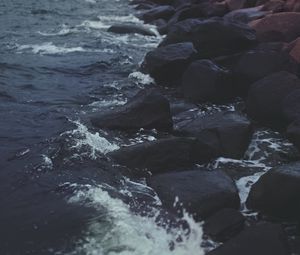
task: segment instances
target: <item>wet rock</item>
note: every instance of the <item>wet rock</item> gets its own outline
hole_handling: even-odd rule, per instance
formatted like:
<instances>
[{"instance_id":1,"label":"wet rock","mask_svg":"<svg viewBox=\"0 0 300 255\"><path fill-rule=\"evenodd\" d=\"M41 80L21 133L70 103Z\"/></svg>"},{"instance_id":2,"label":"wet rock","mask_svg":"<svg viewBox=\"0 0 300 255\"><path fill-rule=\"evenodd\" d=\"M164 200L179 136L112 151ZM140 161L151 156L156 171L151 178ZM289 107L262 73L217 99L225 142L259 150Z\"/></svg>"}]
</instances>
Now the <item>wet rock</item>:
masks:
<instances>
[{"instance_id":1,"label":"wet rock","mask_svg":"<svg viewBox=\"0 0 300 255\"><path fill-rule=\"evenodd\" d=\"M215 151L217 155L232 158L242 158L248 146L251 139L252 131L251 124L249 120L245 117L239 113L235 112L227 111L229 112L220 112L202 117L201 116L191 121L187 121L178 124L176 130L182 134L197 137L199 141L207 144Z\"/></svg>"},{"instance_id":2,"label":"wet rock","mask_svg":"<svg viewBox=\"0 0 300 255\"><path fill-rule=\"evenodd\" d=\"M130 24L118 24L120 25L115 25L111 26L108 30L108 32L111 32L121 34L130 34L132 33L139 34L147 36L156 36L155 33L148 29L144 27L138 25Z\"/></svg>"},{"instance_id":3,"label":"wet rock","mask_svg":"<svg viewBox=\"0 0 300 255\"><path fill-rule=\"evenodd\" d=\"M292 122L299 119L300 121L300 89L296 89L298 90L293 91L285 97L284 101L283 99L282 108L283 114L285 118L288 122Z\"/></svg>"},{"instance_id":4,"label":"wet rock","mask_svg":"<svg viewBox=\"0 0 300 255\"><path fill-rule=\"evenodd\" d=\"M183 208L178 205L174 207L173 205L176 197L178 197L184 208L185 208L191 213L195 215L196 219L203 219L223 208L239 208L240 204L239 196L235 185L231 178L230 178L221 171L210 171L203 169L199 169L183 172L176 172L158 175L155 176L148 179L148 185L155 190L162 201L163 205L173 212Z\"/></svg>"},{"instance_id":5,"label":"wet rock","mask_svg":"<svg viewBox=\"0 0 300 255\"><path fill-rule=\"evenodd\" d=\"M300 64L300 37L298 38L297 39L286 46L286 50L288 51L290 56L299 64Z\"/></svg>"},{"instance_id":6,"label":"wet rock","mask_svg":"<svg viewBox=\"0 0 300 255\"><path fill-rule=\"evenodd\" d=\"M223 242L228 240L240 232L244 227L245 217L238 211L230 208L226 208L221 210L214 214L205 221L203 227L204 233L208 235L211 238L216 241Z\"/></svg>"},{"instance_id":7,"label":"wet rock","mask_svg":"<svg viewBox=\"0 0 300 255\"><path fill-rule=\"evenodd\" d=\"M287 12L283 13L278 13L267 16L259 20L254 21L249 24L255 30L257 34L258 40L263 41L279 41L290 42L294 40L300 36L300 25L299 27L300 19L300 13L292 12Z\"/></svg>"},{"instance_id":8,"label":"wet rock","mask_svg":"<svg viewBox=\"0 0 300 255\"><path fill-rule=\"evenodd\" d=\"M158 19L163 19L167 20L175 13L175 9L171 6L167 5L161 5L163 6L158 6L144 12L139 15L138 16L147 23L150 23Z\"/></svg>"},{"instance_id":9,"label":"wet rock","mask_svg":"<svg viewBox=\"0 0 300 255\"><path fill-rule=\"evenodd\" d=\"M173 137L150 142L148 142L122 148L107 155L111 157L121 164L133 169L136 169L149 171L155 174L165 172L170 170L179 169L184 167L191 166L196 163L202 163L207 162L215 156L214 154L206 144L200 142L194 138L181 138Z\"/></svg>"},{"instance_id":10,"label":"wet rock","mask_svg":"<svg viewBox=\"0 0 300 255\"><path fill-rule=\"evenodd\" d=\"M142 65L142 71L149 73L155 80L158 84L168 86L176 86L180 81L182 74L187 67L189 63L191 63L197 53L192 43L186 42L188 43L181 43L169 45L161 47L149 52L146 56Z\"/></svg>"},{"instance_id":11,"label":"wet rock","mask_svg":"<svg viewBox=\"0 0 300 255\"><path fill-rule=\"evenodd\" d=\"M288 126L287 131L287 135L288 137L298 149L300 152L300 120L297 120Z\"/></svg>"},{"instance_id":12,"label":"wet rock","mask_svg":"<svg viewBox=\"0 0 300 255\"><path fill-rule=\"evenodd\" d=\"M161 46L182 42L192 42L198 51L198 55L203 58L208 58L223 55L228 55L251 47L256 41L255 31L249 28L247 25L233 22L219 18L212 18L207 20L193 19L189 19L179 22L170 28L167 36L161 44Z\"/></svg>"},{"instance_id":13,"label":"wet rock","mask_svg":"<svg viewBox=\"0 0 300 255\"><path fill-rule=\"evenodd\" d=\"M285 71L282 71L277 73L272 74L262 79L251 85L248 95L247 104L247 112L249 116L266 125L279 128L283 127L287 124L282 111L282 104L286 96L295 90L300 88L300 81L297 76L294 75Z\"/></svg>"},{"instance_id":14,"label":"wet rock","mask_svg":"<svg viewBox=\"0 0 300 255\"><path fill-rule=\"evenodd\" d=\"M264 11L263 12L261 6L257 6L259 7L255 7L242 9L235 10L230 12L224 16L224 19L231 20L229 21L236 22L249 23L249 22L257 19L262 18L268 14L270 12Z\"/></svg>"},{"instance_id":15,"label":"wet rock","mask_svg":"<svg viewBox=\"0 0 300 255\"><path fill-rule=\"evenodd\" d=\"M102 128L125 130L134 130L142 128L149 129L155 129L164 131L168 131L172 129L172 118L170 112L170 106L168 100L158 91L154 89L146 89L141 91L135 96L127 103L123 106L94 115L91 119L92 124L97 127Z\"/></svg>"},{"instance_id":16,"label":"wet rock","mask_svg":"<svg viewBox=\"0 0 300 255\"><path fill-rule=\"evenodd\" d=\"M229 71L226 70L218 66L210 60L199 60L192 63L187 69L184 73L182 79L182 88L184 97L192 101L197 102L223 102L228 99L233 97L233 92L231 86L231 82L229 78Z\"/></svg>"},{"instance_id":17,"label":"wet rock","mask_svg":"<svg viewBox=\"0 0 300 255\"><path fill-rule=\"evenodd\" d=\"M247 2L247 0L225 0L226 4L227 4L228 8L230 11L242 9L244 8Z\"/></svg>"},{"instance_id":18,"label":"wet rock","mask_svg":"<svg viewBox=\"0 0 300 255\"><path fill-rule=\"evenodd\" d=\"M271 74L275 72L283 71L284 70L293 73L297 73L297 67L296 63L292 60L288 54L280 50L266 49L255 49L257 50L252 50L242 55L236 65L234 72L236 87L237 92L242 95L246 95L248 91L250 84Z\"/></svg>"},{"instance_id":19,"label":"wet rock","mask_svg":"<svg viewBox=\"0 0 300 255\"><path fill-rule=\"evenodd\" d=\"M263 224L250 227L241 232L239 235L233 238L215 250L208 253L208 255L265 255L269 254L276 255L286 255L290 254L288 250L286 237L284 232L281 226L279 225L268 223Z\"/></svg>"},{"instance_id":20,"label":"wet rock","mask_svg":"<svg viewBox=\"0 0 300 255\"><path fill-rule=\"evenodd\" d=\"M296 162L276 167L271 170L262 176L252 187L247 200L247 207L253 209L257 210L271 216L287 219L293 220L297 219L299 221L300 217L300 162Z\"/></svg>"}]
</instances>

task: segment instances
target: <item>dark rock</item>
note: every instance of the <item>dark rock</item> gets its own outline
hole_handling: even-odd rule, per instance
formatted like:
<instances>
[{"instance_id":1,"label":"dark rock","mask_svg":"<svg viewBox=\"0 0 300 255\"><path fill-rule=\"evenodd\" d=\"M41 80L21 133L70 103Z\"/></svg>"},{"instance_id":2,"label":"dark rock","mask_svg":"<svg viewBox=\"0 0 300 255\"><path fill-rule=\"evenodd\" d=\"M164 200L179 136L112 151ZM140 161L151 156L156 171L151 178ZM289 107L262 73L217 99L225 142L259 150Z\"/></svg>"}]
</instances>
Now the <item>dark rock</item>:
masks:
<instances>
[{"instance_id":1,"label":"dark rock","mask_svg":"<svg viewBox=\"0 0 300 255\"><path fill-rule=\"evenodd\" d=\"M207 58L223 55L228 55L251 47L256 41L255 31L249 28L247 25L233 22L219 18L212 18L207 20L189 19L179 22L170 28L167 36L161 44L161 46L182 42L192 42L198 51L200 57Z\"/></svg>"},{"instance_id":2,"label":"dark rock","mask_svg":"<svg viewBox=\"0 0 300 255\"><path fill-rule=\"evenodd\" d=\"M120 25L115 25L111 26L108 30L108 32L111 32L121 34L128 34L132 33L139 34L147 36L156 36L156 34L150 30L144 27L138 25L130 24L118 24Z\"/></svg>"},{"instance_id":3,"label":"dark rock","mask_svg":"<svg viewBox=\"0 0 300 255\"><path fill-rule=\"evenodd\" d=\"M300 36L300 25L299 27L300 19L300 13L292 12L286 12L282 13L277 13L269 15L261 19L250 22L250 26L256 31L258 39L261 41L279 41L290 42L296 39Z\"/></svg>"},{"instance_id":4,"label":"dark rock","mask_svg":"<svg viewBox=\"0 0 300 255\"><path fill-rule=\"evenodd\" d=\"M250 227L241 232L240 234L227 242L223 245L216 249L208 253L208 255L289 255L288 247L286 237L284 232L281 226L275 224L267 223Z\"/></svg>"},{"instance_id":5,"label":"dark rock","mask_svg":"<svg viewBox=\"0 0 300 255\"><path fill-rule=\"evenodd\" d=\"M249 195L247 201L247 207L249 208L258 210L268 215L281 218L295 220L295 219L300 220L300 162L295 162L289 164L280 166L272 169L262 176L252 187Z\"/></svg>"},{"instance_id":6,"label":"dark rock","mask_svg":"<svg viewBox=\"0 0 300 255\"><path fill-rule=\"evenodd\" d=\"M158 6L144 12L139 15L138 16L147 23L153 22L155 20L159 19L163 19L167 20L174 15L175 11L175 10L172 6L166 5L162 5L164 6Z\"/></svg>"},{"instance_id":7,"label":"dark rock","mask_svg":"<svg viewBox=\"0 0 300 255\"><path fill-rule=\"evenodd\" d=\"M172 118L170 112L170 108L168 100L164 97L161 93L154 89L147 89L141 91L135 96L127 103L123 106L118 107L112 110L105 111L104 113L100 113L92 117L91 121L93 125L100 128L104 128L124 130L134 130L142 128L149 129L155 129L159 130L168 131L172 129Z\"/></svg>"},{"instance_id":8,"label":"dark rock","mask_svg":"<svg viewBox=\"0 0 300 255\"><path fill-rule=\"evenodd\" d=\"M272 74L258 81L251 86L248 94L247 105L247 111L249 116L266 125L273 127L282 128L287 124L282 112L282 105L284 100L287 95L296 90L300 88L300 81L297 76L294 75L285 71L283 71L276 73Z\"/></svg>"},{"instance_id":9,"label":"dark rock","mask_svg":"<svg viewBox=\"0 0 300 255\"><path fill-rule=\"evenodd\" d=\"M184 97L192 101L199 102L222 102L228 99L233 97L233 92L231 87L231 83L229 79L229 72L226 70L218 66L210 60L199 60L192 63L187 69L183 75L182 80L182 86Z\"/></svg>"},{"instance_id":10,"label":"dark rock","mask_svg":"<svg viewBox=\"0 0 300 255\"><path fill-rule=\"evenodd\" d=\"M282 108L283 114L285 118L288 122L292 122L299 119L300 121L300 88L294 91L293 91L285 97L282 104Z\"/></svg>"},{"instance_id":11,"label":"dark rock","mask_svg":"<svg viewBox=\"0 0 300 255\"><path fill-rule=\"evenodd\" d=\"M224 19L231 20L229 21L236 22L249 23L249 22L257 19L262 18L268 14L268 12L264 11L261 10L261 6L257 6L259 7L254 7L250 8L235 10L230 12L224 16Z\"/></svg>"},{"instance_id":12,"label":"dark rock","mask_svg":"<svg viewBox=\"0 0 300 255\"><path fill-rule=\"evenodd\" d=\"M194 48L192 43L177 43L179 44L174 44L163 47L161 47L149 52L146 56L142 65L142 70L150 74L155 80L159 84L167 86L176 86L180 81L182 74L187 67L190 62L194 59L197 52Z\"/></svg>"},{"instance_id":13,"label":"dark rock","mask_svg":"<svg viewBox=\"0 0 300 255\"><path fill-rule=\"evenodd\" d=\"M193 171L177 172L157 175L148 179L148 185L155 190L162 201L163 205L167 207L170 210L175 212L182 208L178 205L174 207L175 198L178 197L180 202L187 211L195 215L196 220L207 218L207 217L221 209L226 208L239 208L240 204L239 196L235 185L231 178L230 178L221 171L210 171L203 169L191 170Z\"/></svg>"},{"instance_id":14,"label":"dark rock","mask_svg":"<svg viewBox=\"0 0 300 255\"><path fill-rule=\"evenodd\" d=\"M232 158L242 158L248 146L251 139L252 131L251 123L247 118L240 114L236 112L227 111L229 112L220 112L202 117L201 116L191 121L184 122L177 125L177 131L178 131L186 135L197 137L199 141L207 144L215 151L217 155Z\"/></svg>"},{"instance_id":15,"label":"dark rock","mask_svg":"<svg viewBox=\"0 0 300 255\"><path fill-rule=\"evenodd\" d=\"M286 49L289 54L293 60L294 59L299 65L300 63L300 37L298 38L286 46Z\"/></svg>"},{"instance_id":16,"label":"dark rock","mask_svg":"<svg viewBox=\"0 0 300 255\"><path fill-rule=\"evenodd\" d=\"M244 227L245 217L238 211L233 209L227 208L226 208L214 214L206 220L203 226L203 230L205 234L206 234L213 239L213 240L222 242L226 241L234 236L240 232Z\"/></svg>"},{"instance_id":17,"label":"dark rock","mask_svg":"<svg viewBox=\"0 0 300 255\"><path fill-rule=\"evenodd\" d=\"M287 131L287 135L288 137L298 149L300 152L300 120L296 120L298 121L295 121L291 124L288 126Z\"/></svg>"},{"instance_id":18,"label":"dark rock","mask_svg":"<svg viewBox=\"0 0 300 255\"><path fill-rule=\"evenodd\" d=\"M165 172L170 170L179 169L184 167L191 166L196 163L202 163L207 162L215 156L208 146L205 144L201 144L196 138L179 138L173 137L171 138L163 139L152 142L146 142L144 143L122 148L120 150L109 153L108 155L114 159L119 163L133 169L147 170L153 173L153 174Z\"/></svg>"}]
</instances>

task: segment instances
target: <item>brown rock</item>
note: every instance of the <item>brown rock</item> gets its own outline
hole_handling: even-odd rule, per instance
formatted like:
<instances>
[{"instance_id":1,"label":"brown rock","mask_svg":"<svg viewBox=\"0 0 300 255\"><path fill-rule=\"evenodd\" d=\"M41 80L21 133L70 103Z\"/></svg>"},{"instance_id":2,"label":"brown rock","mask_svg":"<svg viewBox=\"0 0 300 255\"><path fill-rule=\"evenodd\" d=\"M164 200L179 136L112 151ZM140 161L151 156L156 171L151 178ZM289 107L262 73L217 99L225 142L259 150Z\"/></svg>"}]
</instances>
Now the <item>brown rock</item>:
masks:
<instances>
[{"instance_id":1,"label":"brown rock","mask_svg":"<svg viewBox=\"0 0 300 255\"><path fill-rule=\"evenodd\" d=\"M244 7L247 1L248 0L227 0L225 1L227 5L229 10L231 11L241 9Z\"/></svg>"},{"instance_id":2,"label":"brown rock","mask_svg":"<svg viewBox=\"0 0 300 255\"><path fill-rule=\"evenodd\" d=\"M286 50L288 51L290 56L298 63L300 63L300 37L298 38L286 46Z\"/></svg>"},{"instance_id":3,"label":"brown rock","mask_svg":"<svg viewBox=\"0 0 300 255\"><path fill-rule=\"evenodd\" d=\"M284 12L282 13L278 13L269 15L261 19L250 22L249 25L257 32L257 36L258 40L263 41L281 41L290 42L300 36L300 13L294 12Z\"/></svg>"}]
</instances>

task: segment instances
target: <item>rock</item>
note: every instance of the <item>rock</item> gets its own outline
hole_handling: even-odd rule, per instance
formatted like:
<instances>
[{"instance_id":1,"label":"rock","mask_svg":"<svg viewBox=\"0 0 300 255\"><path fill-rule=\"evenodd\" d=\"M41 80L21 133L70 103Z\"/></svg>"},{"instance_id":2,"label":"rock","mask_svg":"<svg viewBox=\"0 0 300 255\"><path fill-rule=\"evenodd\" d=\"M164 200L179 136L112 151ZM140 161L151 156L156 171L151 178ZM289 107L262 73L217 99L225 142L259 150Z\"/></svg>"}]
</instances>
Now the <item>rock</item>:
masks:
<instances>
[{"instance_id":1,"label":"rock","mask_svg":"<svg viewBox=\"0 0 300 255\"><path fill-rule=\"evenodd\" d=\"M272 74L258 81L251 85L248 95L247 104L247 112L251 118L255 119L260 122L268 126L280 128L284 127L287 123L282 112L282 104L285 97L292 92L300 88L300 81L297 76L294 75L285 71L282 71L277 73Z\"/></svg>"},{"instance_id":2,"label":"rock","mask_svg":"<svg viewBox=\"0 0 300 255\"><path fill-rule=\"evenodd\" d=\"M297 0L288 0L285 2L285 6L284 7L286 11L293 12L300 12L300 2Z\"/></svg>"},{"instance_id":3,"label":"rock","mask_svg":"<svg viewBox=\"0 0 300 255\"><path fill-rule=\"evenodd\" d=\"M289 164L276 167L269 171L265 174L253 185L251 189L246 203L248 208L257 210L271 216L277 217L289 220L300 220L300 162L295 162Z\"/></svg>"},{"instance_id":4,"label":"rock","mask_svg":"<svg viewBox=\"0 0 300 255\"><path fill-rule=\"evenodd\" d=\"M212 18L207 20L193 19L188 19L180 22L170 27L167 37L164 39L160 46L182 42L192 42L198 51L198 55L202 58L209 58L222 55L228 55L251 47L256 41L255 31L249 28L247 25L233 22L219 18Z\"/></svg>"},{"instance_id":5,"label":"rock","mask_svg":"<svg viewBox=\"0 0 300 255\"><path fill-rule=\"evenodd\" d=\"M284 12L285 11L284 9L285 1L281 0L270 0L272 1L268 1L264 4L263 9L263 10L268 11L270 11L270 13Z\"/></svg>"},{"instance_id":6,"label":"rock","mask_svg":"<svg viewBox=\"0 0 300 255\"><path fill-rule=\"evenodd\" d=\"M167 20L174 15L175 11L175 10L172 6L166 5L161 5L163 6L158 6L144 12L139 15L138 16L147 23L150 23L158 19L163 19Z\"/></svg>"},{"instance_id":7,"label":"rock","mask_svg":"<svg viewBox=\"0 0 300 255\"><path fill-rule=\"evenodd\" d=\"M245 53L241 56L234 69L234 73L236 86L236 91L241 95L246 95L249 89L250 85L254 82L259 80L270 74L284 70L293 73L297 73L297 67L296 63L292 60L288 54L279 50L275 50L269 49L266 50L262 49L256 49Z\"/></svg>"},{"instance_id":8,"label":"rock","mask_svg":"<svg viewBox=\"0 0 300 255\"><path fill-rule=\"evenodd\" d=\"M300 120L296 120L298 121L295 121L291 124L288 126L287 131L287 135L288 137L298 149L300 152Z\"/></svg>"},{"instance_id":9,"label":"rock","mask_svg":"<svg viewBox=\"0 0 300 255\"><path fill-rule=\"evenodd\" d=\"M283 101L282 106L283 115L288 122L290 123L298 119L300 120L300 89L296 89L298 90L293 91L285 97Z\"/></svg>"},{"instance_id":10,"label":"rock","mask_svg":"<svg viewBox=\"0 0 300 255\"><path fill-rule=\"evenodd\" d=\"M194 48L192 43L186 42L188 43L181 43L169 45L155 49L147 54L141 67L143 71L149 73L155 80L158 84L168 86L176 86L180 81L182 75L185 70L189 64L194 59L197 52Z\"/></svg>"},{"instance_id":11,"label":"rock","mask_svg":"<svg viewBox=\"0 0 300 255\"><path fill-rule=\"evenodd\" d=\"M187 69L184 73L182 79L182 88L184 97L192 101L197 102L222 102L228 99L233 97L232 87L230 87L231 83L229 79L229 72L226 70L218 66L210 60L199 60L192 63Z\"/></svg>"},{"instance_id":12,"label":"rock","mask_svg":"<svg viewBox=\"0 0 300 255\"><path fill-rule=\"evenodd\" d=\"M238 235L227 242L223 245L212 251L206 254L211 255L272 255L289 255L287 242L284 231L280 225L273 224L269 223L265 223L247 228Z\"/></svg>"},{"instance_id":13,"label":"rock","mask_svg":"<svg viewBox=\"0 0 300 255\"><path fill-rule=\"evenodd\" d=\"M200 169L182 172L177 172L157 175L148 179L147 184L156 191L164 206L170 210L176 212L180 209L182 209L178 204L175 208L173 205L176 197L178 197L179 201L188 212L193 214L197 220L203 219L224 208L239 208L240 204L239 196L235 185L231 178L230 178L221 171L212 171Z\"/></svg>"},{"instance_id":14,"label":"rock","mask_svg":"<svg viewBox=\"0 0 300 255\"><path fill-rule=\"evenodd\" d=\"M228 240L240 232L244 227L245 217L238 211L230 208L226 208L221 210L214 214L210 217L204 222L203 229L204 233L208 235L211 238L216 241L223 242Z\"/></svg>"},{"instance_id":15,"label":"rock","mask_svg":"<svg viewBox=\"0 0 300 255\"><path fill-rule=\"evenodd\" d=\"M289 44L286 48L289 53L290 56L299 64L300 64L300 37L298 38L294 41Z\"/></svg>"},{"instance_id":16,"label":"rock","mask_svg":"<svg viewBox=\"0 0 300 255\"><path fill-rule=\"evenodd\" d=\"M130 24L118 24L120 25L115 25L111 26L108 30L108 32L111 32L121 34L128 34L132 33L139 34L147 36L156 36L156 34L150 30L144 27L138 25Z\"/></svg>"},{"instance_id":17,"label":"rock","mask_svg":"<svg viewBox=\"0 0 300 255\"><path fill-rule=\"evenodd\" d=\"M123 106L97 114L91 118L92 124L97 127L102 128L125 130L136 130L141 128L150 129L155 129L164 131L168 131L172 129L172 118L170 112L170 106L168 101L161 93L154 89L147 89L141 91L135 96L127 103Z\"/></svg>"},{"instance_id":18,"label":"rock","mask_svg":"<svg viewBox=\"0 0 300 255\"><path fill-rule=\"evenodd\" d=\"M244 8L247 2L247 0L225 0L225 2L227 5L229 10L232 11L242 9Z\"/></svg>"},{"instance_id":19,"label":"rock","mask_svg":"<svg viewBox=\"0 0 300 255\"><path fill-rule=\"evenodd\" d=\"M240 114L236 112L227 111L229 112L220 112L202 117L203 116L198 117L192 121L188 121L178 124L176 128L177 131L183 133L181 134L197 137L199 141L207 144L215 151L218 156L222 156L231 158L235 158L239 159L243 156L248 146L251 139L252 131L251 123L247 118Z\"/></svg>"},{"instance_id":20,"label":"rock","mask_svg":"<svg viewBox=\"0 0 300 255\"><path fill-rule=\"evenodd\" d=\"M256 19L262 18L268 14L270 12L264 11L263 12L261 6L257 6L259 7L255 7L242 9L235 10L228 13L223 18L232 22L241 22L246 24L253 20L257 20Z\"/></svg>"},{"instance_id":21,"label":"rock","mask_svg":"<svg viewBox=\"0 0 300 255\"><path fill-rule=\"evenodd\" d=\"M300 36L300 25L299 27L300 19L300 13L292 12L286 12L282 13L277 13L269 15L261 19L250 22L250 26L255 30L257 34L258 40L263 41L279 41L290 42L294 40Z\"/></svg>"},{"instance_id":22,"label":"rock","mask_svg":"<svg viewBox=\"0 0 300 255\"><path fill-rule=\"evenodd\" d=\"M191 166L196 163L203 163L207 162L215 156L214 154L206 144L202 144L194 138L181 138L173 137L150 142L146 142L144 143L122 148L120 150L109 153L108 155L114 159L119 163L133 169L147 170L155 174L164 172L189 166Z\"/></svg>"}]
</instances>

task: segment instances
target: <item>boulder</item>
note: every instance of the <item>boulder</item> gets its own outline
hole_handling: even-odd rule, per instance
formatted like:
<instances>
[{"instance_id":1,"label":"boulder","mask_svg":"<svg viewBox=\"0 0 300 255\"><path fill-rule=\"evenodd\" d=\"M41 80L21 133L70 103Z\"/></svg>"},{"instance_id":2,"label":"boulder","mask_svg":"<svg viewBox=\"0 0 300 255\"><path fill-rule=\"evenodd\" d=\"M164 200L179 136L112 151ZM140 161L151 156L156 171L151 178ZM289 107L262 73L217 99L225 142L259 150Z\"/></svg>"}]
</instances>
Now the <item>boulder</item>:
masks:
<instances>
[{"instance_id":1,"label":"boulder","mask_svg":"<svg viewBox=\"0 0 300 255\"><path fill-rule=\"evenodd\" d=\"M198 55L202 58L209 58L222 55L228 55L248 48L254 45L256 38L255 31L251 29L245 24L233 22L219 18L212 18L204 20L196 19L188 19L180 22L170 27L167 36L160 45L161 46L182 42L192 42L198 51Z\"/></svg>"},{"instance_id":2,"label":"boulder","mask_svg":"<svg viewBox=\"0 0 300 255\"><path fill-rule=\"evenodd\" d=\"M257 210L268 215L285 219L290 220L300 220L300 162L294 162L289 164L276 167L269 171L265 174L253 185L251 189L246 203L248 208Z\"/></svg>"},{"instance_id":3,"label":"boulder","mask_svg":"<svg viewBox=\"0 0 300 255\"><path fill-rule=\"evenodd\" d=\"M244 8L247 2L247 0L225 0L226 5L227 5L229 10L232 11L242 9Z\"/></svg>"},{"instance_id":4,"label":"boulder","mask_svg":"<svg viewBox=\"0 0 300 255\"><path fill-rule=\"evenodd\" d=\"M141 26L132 24L120 24L118 25L112 25L109 29L108 27L108 32L111 32L121 34L130 34L132 33L139 34L147 36L156 36L156 34L152 31L151 30Z\"/></svg>"},{"instance_id":5,"label":"boulder","mask_svg":"<svg viewBox=\"0 0 300 255\"><path fill-rule=\"evenodd\" d=\"M188 65L192 62L196 55L196 51L192 43L187 42L185 43L181 43L169 45L162 47L156 49L147 53L141 67L142 71L149 73L155 80L158 84L168 86L175 86L179 84L182 75Z\"/></svg>"},{"instance_id":6,"label":"boulder","mask_svg":"<svg viewBox=\"0 0 300 255\"><path fill-rule=\"evenodd\" d=\"M263 41L279 41L290 42L294 40L300 36L300 25L299 27L300 19L300 13L292 12L285 12L283 13L277 13L269 15L261 19L257 20L251 22L250 25L257 33L258 40Z\"/></svg>"},{"instance_id":7,"label":"boulder","mask_svg":"<svg viewBox=\"0 0 300 255\"><path fill-rule=\"evenodd\" d=\"M164 131L168 131L172 129L173 124L172 119L170 112L170 106L168 100L158 91L154 89L146 89L141 91L128 102L124 105L111 110L106 111L92 116L91 121L93 125L97 127L102 128L125 130L136 130L141 128L150 129L155 129Z\"/></svg>"},{"instance_id":8,"label":"boulder","mask_svg":"<svg viewBox=\"0 0 300 255\"><path fill-rule=\"evenodd\" d=\"M298 149L300 152L300 120L297 120L290 124L287 129L287 135L288 137Z\"/></svg>"},{"instance_id":9,"label":"boulder","mask_svg":"<svg viewBox=\"0 0 300 255\"><path fill-rule=\"evenodd\" d=\"M161 5L163 6L158 6L150 9L150 10L145 11L138 15L139 18L145 21L145 23L150 23L158 19L163 19L167 20L172 17L173 14L174 16L175 11L174 7L173 7L169 5Z\"/></svg>"},{"instance_id":10,"label":"boulder","mask_svg":"<svg viewBox=\"0 0 300 255\"><path fill-rule=\"evenodd\" d=\"M211 255L290 255L289 251L286 237L284 231L280 225L268 223L258 225L249 227L243 231L237 236L233 238L227 242L223 245L212 251L206 254Z\"/></svg>"},{"instance_id":11,"label":"boulder","mask_svg":"<svg viewBox=\"0 0 300 255\"><path fill-rule=\"evenodd\" d=\"M250 142L252 134L252 130L251 123L246 117L237 112L228 111L226 112L220 112L209 115L204 116L200 116L190 121L186 121L177 124L176 130L182 134L197 137L200 142L208 144L218 156L222 156L232 158L242 158Z\"/></svg>"},{"instance_id":12,"label":"boulder","mask_svg":"<svg viewBox=\"0 0 300 255\"><path fill-rule=\"evenodd\" d=\"M202 169L197 169L189 171L168 173L154 176L148 179L147 184L156 191L164 206L170 210L176 212L181 209L180 203L182 203L183 206L188 212L193 214L197 220L204 219L214 213L224 208L233 208L238 209L240 205L239 195L236 187L232 179L220 171L214 171ZM174 206L175 198L178 198L179 202Z\"/></svg>"},{"instance_id":13,"label":"boulder","mask_svg":"<svg viewBox=\"0 0 300 255\"><path fill-rule=\"evenodd\" d=\"M298 90L293 91L285 97L283 101L282 106L283 115L288 122L292 122L296 120L300 120L300 89L296 89Z\"/></svg>"},{"instance_id":14,"label":"boulder","mask_svg":"<svg viewBox=\"0 0 300 255\"><path fill-rule=\"evenodd\" d=\"M285 71L281 71L267 76L251 85L248 95L247 104L246 102L247 112L250 117L264 124L272 127L279 128L285 127L287 123L282 111L282 105L284 100L287 95L296 90L300 88L300 81L297 76L294 75Z\"/></svg>"},{"instance_id":15,"label":"boulder","mask_svg":"<svg viewBox=\"0 0 300 255\"><path fill-rule=\"evenodd\" d=\"M203 229L204 233L208 235L211 238L216 241L223 242L228 240L240 232L244 227L245 217L238 211L234 209L228 208L226 208L221 210L214 214L210 217L204 222Z\"/></svg>"},{"instance_id":16,"label":"boulder","mask_svg":"<svg viewBox=\"0 0 300 255\"><path fill-rule=\"evenodd\" d=\"M235 10L228 13L223 18L232 22L241 22L246 24L250 22L251 21L261 18L262 18L268 14L270 12L264 11L263 12L261 6L257 6L259 7L255 7L242 9Z\"/></svg>"},{"instance_id":17,"label":"boulder","mask_svg":"<svg viewBox=\"0 0 300 255\"><path fill-rule=\"evenodd\" d=\"M196 163L205 163L212 159L215 155L206 144L200 142L194 138L182 138L172 137L151 142L147 142L131 146L121 148L120 150L107 154L119 163L133 169L146 170L155 174L164 172L189 166L191 166Z\"/></svg>"},{"instance_id":18,"label":"boulder","mask_svg":"<svg viewBox=\"0 0 300 255\"><path fill-rule=\"evenodd\" d=\"M294 59L299 65L300 63L300 37L298 38L286 46L286 49L293 60Z\"/></svg>"},{"instance_id":19,"label":"boulder","mask_svg":"<svg viewBox=\"0 0 300 255\"><path fill-rule=\"evenodd\" d=\"M209 60L199 60L192 63L187 69L184 73L182 79L182 88L184 97L192 101L197 102L221 102L233 97L233 94L229 77L229 71L225 70L225 69L218 66L213 62Z\"/></svg>"}]
</instances>

